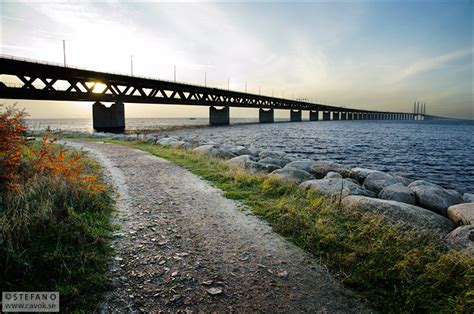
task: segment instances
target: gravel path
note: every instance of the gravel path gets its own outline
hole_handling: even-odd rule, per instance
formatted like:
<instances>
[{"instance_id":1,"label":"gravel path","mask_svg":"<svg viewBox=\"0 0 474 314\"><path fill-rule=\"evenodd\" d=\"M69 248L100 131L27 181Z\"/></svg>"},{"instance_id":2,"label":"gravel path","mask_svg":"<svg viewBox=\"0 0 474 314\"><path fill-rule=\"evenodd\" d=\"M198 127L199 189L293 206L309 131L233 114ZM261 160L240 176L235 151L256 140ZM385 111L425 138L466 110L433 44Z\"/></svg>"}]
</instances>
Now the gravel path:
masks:
<instances>
[{"instance_id":1,"label":"gravel path","mask_svg":"<svg viewBox=\"0 0 474 314\"><path fill-rule=\"evenodd\" d=\"M113 241L117 254L111 267L116 288L110 292L105 303L100 306L99 311L131 310L146 311L179 311L183 310L205 312L366 312L370 311L353 294L344 288L311 256L273 232L265 222L249 213L243 205L223 197L222 192L188 171L165 160L141 151L123 146L93 142L74 141L67 144L90 150L108 171L108 175L118 192L118 208L114 220L121 228Z\"/></svg>"}]
</instances>

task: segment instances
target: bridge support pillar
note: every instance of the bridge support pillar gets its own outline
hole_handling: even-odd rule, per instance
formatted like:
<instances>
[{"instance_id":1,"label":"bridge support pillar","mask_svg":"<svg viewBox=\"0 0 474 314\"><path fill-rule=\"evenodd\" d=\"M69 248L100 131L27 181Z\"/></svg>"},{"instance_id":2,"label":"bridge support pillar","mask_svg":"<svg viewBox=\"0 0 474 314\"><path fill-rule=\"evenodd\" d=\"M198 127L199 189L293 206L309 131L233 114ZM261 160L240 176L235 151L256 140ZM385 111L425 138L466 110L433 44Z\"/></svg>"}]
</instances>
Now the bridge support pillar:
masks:
<instances>
[{"instance_id":1,"label":"bridge support pillar","mask_svg":"<svg viewBox=\"0 0 474 314\"><path fill-rule=\"evenodd\" d=\"M333 112L333 120L340 120L340 116L339 112Z\"/></svg>"},{"instance_id":2,"label":"bridge support pillar","mask_svg":"<svg viewBox=\"0 0 474 314\"><path fill-rule=\"evenodd\" d=\"M209 110L210 120L210 125L228 125L230 121L229 107L227 106L221 109L218 109L212 106L211 106Z\"/></svg>"},{"instance_id":3,"label":"bridge support pillar","mask_svg":"<svg viewBox=\"0 0 474 314\"><path fill-rule=\"evenodd\" d=\"M274 122L274 109L272 108L268 110L263 110L265 109L261 108L259 110L259 122L262 123L270 123Z\"/></svg>"},{"instance_id":4,"label":"bridge support pillar","mask_svg":"<svg viewBox=\"0 0 474 314\"><path fill-rule=\"evenodd\" d=\"M312 121L318 121L319 119L319 111L315 110L317 111L310 110L309 115L309 120Z\"/></svg>"},{"instance_id":5,"label":"bridge support pillar","mask_svg":"<svg viewBox=\"0 0 474 314\"><path fill-rule=\"evenodd\" d=\"M302 121L302 111L300 110L290 110L290 121L293 122L298 122Z\"/></svg>"},{"instance_id":6,"label":"bridge support pillar","mask_svg":"<svg viewBox=\"0 0 474 314\"><path fill-rule=\"evenodd\" d=\"M349 120L353 120L354 118L354 114L355 113L351 112L346 115L348 115L347 118Z\"/></svg>"},{"instance_id":7,"label":"bridge support pillar","mask_svg":"<svg viewBox=\"0 0 474 314\"><path fill-rule=\"evenodd\" d=\"M347 120L347 114L348 113L345 112L341 113L341 120Z\"/></svg>"},{"instance_id":8,"label":"bridge support pillar","mask_svg":"<svg viewBox=\"0 0 474 314\"><path fill-rule=\"evenodd\" d=\"M117 101L108 108L100 102L95 102L93 105L92 115L93 121L93 128L98 131L105 131L116 132L123 131L125 127L125 122L124 105L122 101Z\"/></svg>"},{"instance_id":9,"label":"bridge support pillar","mask_svg":"<svg viewBox=\"0 0 474 314\"><path fill-rule=\"evenodd\" d=\"M330 119L330 112L323 112L323 120L325 121L329 121Z\"/></svg>"}]
</instances>

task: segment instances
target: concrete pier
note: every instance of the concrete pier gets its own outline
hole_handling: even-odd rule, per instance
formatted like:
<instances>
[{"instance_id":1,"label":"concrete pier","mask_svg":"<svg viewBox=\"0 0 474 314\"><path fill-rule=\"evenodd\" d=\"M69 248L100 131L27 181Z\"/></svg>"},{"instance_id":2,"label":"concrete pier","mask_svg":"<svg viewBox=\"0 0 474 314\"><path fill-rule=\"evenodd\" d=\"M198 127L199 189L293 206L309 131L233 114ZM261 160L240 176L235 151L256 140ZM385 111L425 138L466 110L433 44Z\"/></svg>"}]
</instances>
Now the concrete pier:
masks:
<instances>
[{"instance_id":1,"label":"concrete pier","mask_svg":"<svg viewBox=\"0 0 474 314\"><path fill-rule=\"evenodd\" d=\"M266 110L262 108L260 108L259 111L259 122L262 123L273 123L274 121L274 109L270 109Z\"/></svg>"},{"instance_id":2,"label":"concrete pier","mask_svg":"<svg viewBox=\"0 0 474 314\"><path fill-rule=\"evenodd\" d=\"M229 107L227 106L223 107L222 109L218 109L213 106L211 106L209 110L210 124L211 125L228 125L230 121Z\"/></svg>"},{"instance_id":3,"label":"concrete pier","mask_svg":"<svg viewBox=\"0 0 474 314\"><path fill-rule=\"evenodd\" d=\"M323 112L323 121L329 121L330 119L330 112Z\"/></svg>"},{"instance_id":4,"label":"concrete pier","mask_svg":"<svg viewBox=\"0 0 474 314\"><path fill-rule=\"evenodd\" d=\"M125 127L125 122L124 105L122 101L117 101L108 108L106 106L99 102L94 103L92 112L93 118L93 128L98 131L106 131L113 132L122 131Z\"/></svg>"},{"instance_id":5,"label":"concrete pier","mask_svg":"<svg viewBox=\"0 0 474 314\"><path fill-rule=\"evenodd\" d=\"M300 110L290 110L290 121L293 122L298 122L302 121L302 111Z\"/></svg>"},{"instance_id":6,"label":"concrete pier","mask_svg":"<svg viewBox=\"0 0 474 314\"><path fill-rule=\"evenodd\" d=\"M340 120L340 116L339 112L333 112L333 120Z\"/></svg>"},{"instance_id":7,"label":"concrete pier","mask_svg":"<svg viewBox=\"0 0 474 314\"><path fill-rule=\"evenodd\" d=\"M319 119L319 111L315 111L311 110L309 112L309 121L318 121Z\"/></svg>"}]
</instances>

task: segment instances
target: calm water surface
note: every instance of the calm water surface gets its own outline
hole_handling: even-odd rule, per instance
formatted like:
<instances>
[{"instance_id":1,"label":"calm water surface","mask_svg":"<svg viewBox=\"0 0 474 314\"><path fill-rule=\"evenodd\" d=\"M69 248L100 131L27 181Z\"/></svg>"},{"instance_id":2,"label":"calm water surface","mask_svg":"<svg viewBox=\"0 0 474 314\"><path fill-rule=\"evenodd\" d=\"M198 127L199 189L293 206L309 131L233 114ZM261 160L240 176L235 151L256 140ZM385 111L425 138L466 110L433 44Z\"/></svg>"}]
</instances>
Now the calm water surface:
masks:
<instances>
[{"instance_id":1,"label":"calm water surface","mask_svg":"<svg viewBox=\"0 0 474 314\"><path fill-rule=\"evenodd\" d=\"M425 179L462 192L474 192L474 151L473 146L474 124L469 122L443 121L340 121L233 125L222 127L204 127L208 119L126 119L128 132L136 130L157 130L168 127L191 126L202 126L198 128L169 130L164 133L202 141L211 141L251 146L261 149L269 149L282 150L293 156L337 162L349 167L356 166L394 172L416 179ZM43 129L48 125L53 129L91 131L91 122L87 119L71 119L67 120L29 120L29 125L35 129ZM251 119L235 119L234 123L256 122Z\"/></svg>"}]
</instances>

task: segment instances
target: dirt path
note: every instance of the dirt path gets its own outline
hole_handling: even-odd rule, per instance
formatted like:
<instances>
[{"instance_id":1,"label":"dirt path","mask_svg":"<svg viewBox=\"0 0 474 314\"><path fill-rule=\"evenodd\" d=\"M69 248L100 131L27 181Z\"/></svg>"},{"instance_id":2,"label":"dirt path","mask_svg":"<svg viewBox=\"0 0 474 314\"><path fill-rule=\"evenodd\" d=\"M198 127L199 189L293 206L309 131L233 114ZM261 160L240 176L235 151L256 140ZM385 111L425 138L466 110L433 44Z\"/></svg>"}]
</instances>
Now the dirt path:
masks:
<instances>
[{"instance_id":1,"label":"dirt path","mask_svg":"<svg viewBox=\"0 0 474 314\"><path fill-rule=\"evenodd\" d=\"M112 270L116 287L99 310L175 311L179 310L227 312L231 311L244 312L368 312L367 308L355 297L332 278L330 274L311 256L273 232L265 222L252 215L239 203L223 197L220 191L190 172L165 160L135 149L117 145L76 141L74 145L79 145L92 151L106 168L119 193L118 208L115 222L122 226L113 243L117 251Z\"/></svg>"}]
</instances>

